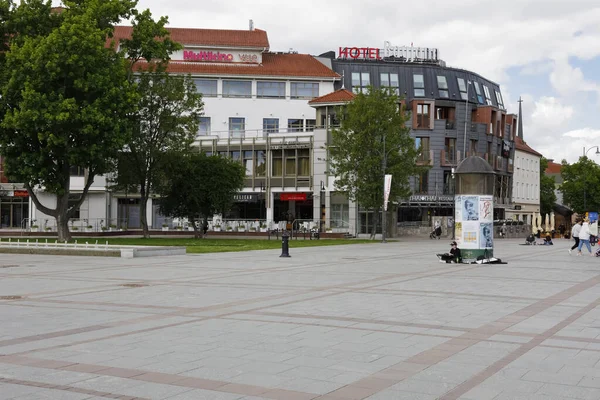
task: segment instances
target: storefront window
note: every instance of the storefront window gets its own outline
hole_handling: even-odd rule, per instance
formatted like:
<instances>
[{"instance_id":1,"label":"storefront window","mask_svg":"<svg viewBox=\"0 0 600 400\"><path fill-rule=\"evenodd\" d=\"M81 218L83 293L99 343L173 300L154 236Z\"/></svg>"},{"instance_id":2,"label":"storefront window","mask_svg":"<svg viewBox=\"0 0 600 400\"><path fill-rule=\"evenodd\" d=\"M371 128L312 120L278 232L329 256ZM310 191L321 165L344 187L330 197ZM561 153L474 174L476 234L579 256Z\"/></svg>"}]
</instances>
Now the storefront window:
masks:
<instances>
[{"instance_id":1,"label":"storefront window","mask_svg":"<svg viewBox=\"0 0 600 400\"><path fill-rule=\"evenodd\" d=\"M261 176L265 176L266 170L265 150L258 150L255 152L256 158L255 176L259 177Z\"/></svg>"}]
</instances>

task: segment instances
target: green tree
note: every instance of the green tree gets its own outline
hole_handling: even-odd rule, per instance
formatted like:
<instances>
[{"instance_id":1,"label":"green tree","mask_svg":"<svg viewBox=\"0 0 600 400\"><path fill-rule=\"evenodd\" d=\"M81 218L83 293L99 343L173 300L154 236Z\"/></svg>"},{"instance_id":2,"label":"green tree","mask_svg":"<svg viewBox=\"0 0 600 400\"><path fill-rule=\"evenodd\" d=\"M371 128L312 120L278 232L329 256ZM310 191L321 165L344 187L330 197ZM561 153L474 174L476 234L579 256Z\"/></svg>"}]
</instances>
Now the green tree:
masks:
<instances>
[{"instance_id":1,"label":"green tree","mask_svg":"<svg viewBox=\"0 0 600 400\"><path fill-rule=\"evenodd\" d=\"M51 1L23 0L10 14L7 26L15 27L3 67L6 72L2 75L0 107L0 145L6 158L6 168L10 178L23 182L37 208L42 212L57 219L59 240L70 239L68 223L85 198L95 177L111 170L113 157L126 143L130 116L135 110L137 95L132 84L127 79L127 64L122 54L106 45L107 37L111 37L115 24L135 12L136 0L63 0L66 8L61 14L50 13ZM86 172L84 188L73 204L69 205L71 167L82 167ZM55 208L42 204L38 196L38 189L56 195Z\"/></svg>"},{"instance_id":2,"label":"green tree","mask_svg":"<svg viewBox=\"0 0 600 400\"><path fill-rule=\"evenodd\" d=\"M194 229L195 237L200 237L196 222L203 221L207 223L208 218L217 213L222 213L229 209L233 203L233 197L243 187L245 168L240 162L219 156L208 156L204 153L190 152L182 156L180 153L171 153L164 165L164 175L158 191L161 197L160 202L160 210L163 215L170 215L180 218L187 218Z\"/></svg>"},{"instance_id":3,"label":"green tree","mask_svg":"<svg viewBox=\"0 0 600 400\"><path fill-rule=\"evenodd\" d=\"M409 178L422 170L415 164L418 151L406 125L411 117L400 104L399 98L388 90L371 88L367 93L358 93L354 100L337 111L341 118L341 128L332 130L332 140L327 146L330 165L330 174L337 177L335 184L337 190L345 192L351 200L355 201L362 207L371 211L377 211L383 208L384 174L392 174L392 184L389 199L410 196ZM372 228L372 237L375 236L376 222Z\"/></svg>"},{"instance_id":4,"label":"green tree","mask_svg":"<svg viewBox=\"0 0 600 400\"><path fill-rule=\"evenodd\" d=\"M586 157L580 157L578 162L569 165L565 160L562 161L561 174L563 181L559 189L563 195L563 202L578 214L582 214L588 211L596 211L600 210L600 166L593 161Z\"/></svg>"},{"instance_id":5,"label":"green tree","mask_svg":"<svg viewBox=\"0 0 600 400\"><path fill-rule=\"evenodd\" d=\"M170 55L182 46L169 40L169 33L164 27L168 20L164 17L155 22L148 10L136 16L134 24L132 38L121 41L123 50L129 57L130 72L129 77L137 82L136 88L140 99L132 121L130 138L127 143L126 150L120 157L115 189L126 187L130 191L140 193L140 218L144 237L150 237L146 213L148 200L151 195L158 176L158 166L166 151L175 152L182 152L187 150L193 141L197 132L199 119L203 105L201 95L197 93L196 87L191 77L167 74L166 69Z\"/></svg>"},{"instance_id":6,"label":"green tree","mask_svg":"<svg viewBox=\"0 0 600 400\"><path fill-rule=\"evenodd\" d=\"M555 202L557 200L555 192L556 186L555 178L552 176L548 176L544 173L548 167L548 161L546 158L542 157L540 161L540 210L542 214L552 213Z\"/></svg>"}]
</instances>

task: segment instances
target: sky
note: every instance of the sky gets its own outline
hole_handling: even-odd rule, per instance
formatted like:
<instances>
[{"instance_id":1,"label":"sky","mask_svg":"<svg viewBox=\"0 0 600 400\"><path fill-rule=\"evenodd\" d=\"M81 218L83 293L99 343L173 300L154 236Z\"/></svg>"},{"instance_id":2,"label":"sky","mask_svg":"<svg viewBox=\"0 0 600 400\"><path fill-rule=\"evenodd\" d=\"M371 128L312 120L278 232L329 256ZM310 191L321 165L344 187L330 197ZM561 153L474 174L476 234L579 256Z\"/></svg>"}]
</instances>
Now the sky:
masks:
<instances>
[{"instance_id":1,"label":"sky","mask_svg":"<svg viewBox=\"0 0 600 400\"><path fill-rule=\"evenodd\" d=\"M138 9L149 8L155 17L168 16L171 27L226 29L248 29L250 18L256 28L267 31L272 51L294 51L316 55L347 46L383 48L383 42L388 41L397 46L410 45L437 48L440 56L449 66L468 69L500 84L507 112L517 114L519 96L523 99L524 138L528 145L550 159L574 162L587 150L600 143L600 0L457 0L453 1L441 0L402 2L395 0L373 0L369 2L354 0L306 0L302 1L276 0L231 0L209 1L187 0L139 0ZM596 148L588 152L589 157L600 163L600 155L594 155Z\"/></svg>"}]
</instances>

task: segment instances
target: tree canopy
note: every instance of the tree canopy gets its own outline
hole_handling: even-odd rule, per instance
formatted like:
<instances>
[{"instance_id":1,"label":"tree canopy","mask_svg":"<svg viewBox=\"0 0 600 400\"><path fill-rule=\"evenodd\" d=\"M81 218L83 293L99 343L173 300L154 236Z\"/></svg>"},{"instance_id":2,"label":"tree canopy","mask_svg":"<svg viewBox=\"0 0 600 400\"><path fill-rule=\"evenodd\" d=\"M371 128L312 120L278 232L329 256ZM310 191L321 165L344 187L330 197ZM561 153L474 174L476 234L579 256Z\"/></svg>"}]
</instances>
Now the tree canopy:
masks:
<instances>
[{"instance_id":1,"label":"tree canopy","mask_svg":"<svg viewBox=\"0 0 600 400\"><path fill-rule=\"evenodd\" d=\"M243 186L245 171L244 166L238 161L219 156L208 156L202 152L188 152L187 154L171 153L163 165L165 174L158 189L160 196L160 212L164 215L170 215L181 218L186 218L194 228L196 238L198 234L198 228L196 222L202 220L207 221L213 214L227 212L233 203L233 197Z\"/></svg>"},{"instance_id":2,"label":"tree canopy","mask_svg":"<svg viewBox=\"0 0 600 400\"><path fill-rule=\"evenodd\" d=\"M366 209L377 210L383 206L384 174L392 174L390 200L399 197L406 197L410 196L409 178L422 170L415 164L418 150L407 126L410 116L401 105L398 97L385 88L371 88L367 93L358 93L353 101L337 111L341 121L341 128L332 130L332 139L327 148L329 153L330 175L338 177L335 183L336 189L347 193L348 197Z\"/></svg>"},{"instance_id":3,"label":"tree canopy","mask_svg":"<svg viewBox=\"0 0 600 400\"><path fill-rule=\"evenodd\" d=\"M546 158L542 157L540 161L540 212L545 215L552 212L557 199L555 192L556 186L555 177L546 175L545 172L548 167L548 161Z\"/></svg>"},{"instance_id":4,"label":"tree canopy","mask_svg":"<svg viewBox=\"0 0 600 400\"><path fill-rule=\"evenodd\" d=\"M600 211L600 166L593 161L586 157L580 157L577 163L569 164L563 159L561 170L561 174L563 182L560 186L561 193L562 191L564 204L568 206L577 213L582 214L588 211Z\"/></svg>"}]
</instances>

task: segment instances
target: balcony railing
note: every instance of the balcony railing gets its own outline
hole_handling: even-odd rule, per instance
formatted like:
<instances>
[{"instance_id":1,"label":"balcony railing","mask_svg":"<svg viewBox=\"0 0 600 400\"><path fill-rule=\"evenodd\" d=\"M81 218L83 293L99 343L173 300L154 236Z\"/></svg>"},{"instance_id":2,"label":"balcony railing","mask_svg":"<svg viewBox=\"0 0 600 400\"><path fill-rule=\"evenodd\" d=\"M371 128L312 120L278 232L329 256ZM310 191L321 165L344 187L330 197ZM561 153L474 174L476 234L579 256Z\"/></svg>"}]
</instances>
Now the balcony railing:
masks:
<instances>
[{"instance_id":1,"label":"balcony railing","mask_svg":"<svg viewBox=\"0 0 600 400\"><path fill-rule=\"evenodd\" d=\"M428 165L433 166L434 155L434 151L432 150L428 150L430 151L425 151L417 157L416 163L419 165Z\"/></svg>"},{"instance_id":2,"label":"balcony railing","mask_svg":"<svg viewBox=\"0 0 600 400\"><path fill-rule=\"evenodd\" d=\"M195 139L199 141L206 140L214 140L215 138L224 139L230 138L235 139L252 139L250 138L266 139L267 137L293 135L301 135L312 136L315 129L323 129L325 126L311 126L313 127L295 128L281 128L259 129L249 130L251 129L233 131L229 130L217 131L211 131L206 134L198 134Z\"/></svg>"},{"instance_id":3,"label":"balcony railing","mask_svg":"<svg viewBox=\"0 0 600 400\"><path fill-rule=\"evenodd\" d=\"M443 166L455 166L457 165L459 160L460 160L460 152L458 151L452 152L445 150L440 150L440 165Z\"/></svg>"}]
</instances>

